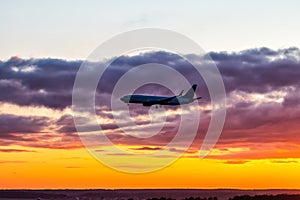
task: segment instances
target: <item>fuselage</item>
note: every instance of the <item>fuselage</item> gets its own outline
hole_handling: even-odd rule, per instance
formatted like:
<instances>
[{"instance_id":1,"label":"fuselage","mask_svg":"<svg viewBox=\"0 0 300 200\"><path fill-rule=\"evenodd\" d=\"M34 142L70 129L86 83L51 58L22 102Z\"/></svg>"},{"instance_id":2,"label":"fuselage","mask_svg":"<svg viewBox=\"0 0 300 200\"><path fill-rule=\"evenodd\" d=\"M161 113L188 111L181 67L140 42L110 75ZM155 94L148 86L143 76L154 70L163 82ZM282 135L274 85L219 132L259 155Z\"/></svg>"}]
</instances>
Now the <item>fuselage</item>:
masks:
<instances>
[{"instance_id":1,"label":"fuselage","mask_svg":"<svg viewBox=\"0 0 300 200\"><path fill-rule=\"evenodd\" d=\"M126 95L121 98L122 101L126 103L133 103L142 104L145 106L149 106L157 104L158 105L176 105L187 104L193 101L193 99L186 98L182 97L177 97L171 98L168 96L157 96L139 95ZM170 98L167 102L163 100L167 99ZM160 103L155 103L158 102Z\"/></svg>"}]
</instances>

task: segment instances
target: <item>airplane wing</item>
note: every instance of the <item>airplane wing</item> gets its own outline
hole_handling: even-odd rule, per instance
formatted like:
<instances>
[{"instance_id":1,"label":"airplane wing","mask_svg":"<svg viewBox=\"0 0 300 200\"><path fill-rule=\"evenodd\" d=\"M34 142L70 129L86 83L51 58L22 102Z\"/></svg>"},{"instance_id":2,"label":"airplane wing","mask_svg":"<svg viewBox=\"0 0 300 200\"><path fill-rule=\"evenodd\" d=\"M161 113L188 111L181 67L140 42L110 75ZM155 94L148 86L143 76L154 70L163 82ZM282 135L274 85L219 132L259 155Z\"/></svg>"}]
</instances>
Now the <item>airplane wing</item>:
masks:
<instances>
[{"instance_id":1,"label":"airplane wing","mask_svg":"<svg viewBox=\"0 0 300 200\"><path fill-rule=\"evenodd\" d=\"M158 101L157 100L157 104L164 103L170 101L178 96L171 96L173 97L168 97L164 99L162 99Z\"/></svg>"},{"instance_id":2,"label":"airplane wing","mask_svg":"<svg viewBox=\"0 0 300 200\"><path fill-rule=\"evenodd\" d=\"M171 100L177 97L178 96L173 96L171 97L167 97L163 99L154 101L155 100L152 100L148 102L143 103L144 106L151 106L157 104L162 104Z\"/></svg>"}]
</instances>

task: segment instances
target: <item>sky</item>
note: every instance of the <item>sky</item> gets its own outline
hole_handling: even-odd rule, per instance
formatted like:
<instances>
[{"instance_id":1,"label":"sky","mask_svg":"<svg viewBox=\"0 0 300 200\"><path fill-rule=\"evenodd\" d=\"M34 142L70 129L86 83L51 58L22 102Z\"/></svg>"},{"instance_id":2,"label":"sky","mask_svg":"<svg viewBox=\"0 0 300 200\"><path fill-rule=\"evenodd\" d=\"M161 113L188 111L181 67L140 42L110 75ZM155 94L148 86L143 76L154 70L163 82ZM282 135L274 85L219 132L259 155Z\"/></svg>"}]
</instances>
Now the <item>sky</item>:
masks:
<instances>
[{"instance_id":1,"label":"sky","mask_svg":"<svg viewBox=\"0 0 300 200\"><path fill-rule=\"evenodd\" d=\"M300 149L299 124L300 116L299 97L300 54L298 1L190 1L186 4L182 1L143 2L139 1L59 1L45 2L29 1L1 1L0 12L0 92L0 188L136 188L228 188L251 189L279 188L300 189ZM210 122L213 107L210 100L208 89L201 77L196 76L189 63L181 57L169 52L153 51L124 55L115 60L101 78L95 94L96 104L96 118L103 129L102 133L109 137L113 144L133 155L128 155L112 152L108 146L96 144L88 152L81 140L86 136L77 132L74 124L72 106L72 91L76 75L82 62L98 45L115 35L130 30L145 27L163 28L176 31L187 36L197 42L210 56L215 63L223 79L226 93L226 118L223 130L218 142L207 157L199 160L199 151ZM195 95L203 97L203 102L187 105L183 111L179 108L167 106L159 109L130 105L130 119L124 118L126 110L119 109L117 113L113 113L110 101L114 87L120 77L135 67L147 63L158 63L167 65L183 74L192 82L199 84ZM190 134L190 129L185 129L187 137L173 147L164 149L164 154L159 156L145 154L161 150L175 136L181 117L195 112L200 113L201 117L195 140L185 152L183 147ZM135 174L123 172L110 168L93 157L96 153L123 169L143 169L148 166L155 166L182 153L182 157L166 167L150 173ZM158 114L158 120L153 122L148 112L166 112L166 125L158 134L148 138L133 137L123 133L120 127L116 125L112 115L116 114L122 119L121 124L135 136L146 134L158 127L163 116ZM92 141L98 141L99 131L91 119L92 113L86 112L80 119ZM136 92L151 94L174 95L169 89L155 85L140 87ZM190 59L200 62L203 67L206 63L200 55L188 55ZM178 85L176 78L166 75L165 80ZM146 155L148 161L140 159L139 155ZM102 66L107 61L100 61L97 66ZM136 126L130 125L129 120L135 121Z\"/></svg>"},{"instance_id":2,"label":"sky","mask_svg":"<svg viewBox=\"0 0 300 200\"><path fill-rule=\"evenodd\" d=\"M264 46L275 49L300 45L298 37L300 33L299 21L300 15L298 11L299 1L295 0L281 1L273 1L269 0L263 1L256 0L252 1L240 1L236 0L224 1L213 0L209 1L152 1L142 2L133 0L129 2L117 1L73 1L69 0L45 2L35 0L21 1L14 0L10 1L1 1L0 16L0 35L2 39L0 47L0 59L7 59L14 55L19 55L23 57L51 57L67 59L85 59L93 49L106 40L117 34L134 29L148 27L169 29L183 34L189 37L199 44L205 51L235 51Z\"/></svg>"}]
</instances>

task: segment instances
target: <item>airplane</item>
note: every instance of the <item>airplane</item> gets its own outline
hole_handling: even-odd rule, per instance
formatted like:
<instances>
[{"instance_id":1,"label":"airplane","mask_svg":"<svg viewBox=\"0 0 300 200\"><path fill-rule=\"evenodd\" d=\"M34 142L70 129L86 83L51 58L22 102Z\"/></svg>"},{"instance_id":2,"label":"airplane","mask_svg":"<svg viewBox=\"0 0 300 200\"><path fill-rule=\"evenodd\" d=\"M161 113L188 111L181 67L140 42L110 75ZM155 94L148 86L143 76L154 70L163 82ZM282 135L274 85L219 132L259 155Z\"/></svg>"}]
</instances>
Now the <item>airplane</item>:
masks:
<instances>
[{"instance_id":1,"label":"airplane","mask_svg":"<svg viewBox=\"0 0 300 200\"><path fill-rule=\"evenodd\" d=\"M187 94L183 95L183 89L180 94L175 96L158 96L140 95L138 94L126 95L120 98L120 100L127 104L132 103L141 104L144 106L149 106L156 105L156 108L159 104L160 106L165 105L172 105L170 106L186 104L194 102L194 101L202 98L203 97L198 97L194 98L194 94L197 87L196 83L185 93Z\"/></svg>"}]
</instances>

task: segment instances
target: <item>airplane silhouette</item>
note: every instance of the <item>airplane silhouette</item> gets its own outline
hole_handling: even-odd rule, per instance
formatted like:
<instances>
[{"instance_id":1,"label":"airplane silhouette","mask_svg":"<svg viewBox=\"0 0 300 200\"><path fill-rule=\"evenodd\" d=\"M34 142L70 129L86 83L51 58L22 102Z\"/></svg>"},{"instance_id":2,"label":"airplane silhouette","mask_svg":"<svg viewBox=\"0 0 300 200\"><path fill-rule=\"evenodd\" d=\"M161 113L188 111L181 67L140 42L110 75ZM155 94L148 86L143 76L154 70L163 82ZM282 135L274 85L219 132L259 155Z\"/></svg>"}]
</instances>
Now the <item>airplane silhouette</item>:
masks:
<instances>
[{"instance_id":1,"label":"airplane silhouette","mask_svg":"<svg viewBox=\"0 0 300 200\"><path fill-rule=\"evenodd\" d=\"M194 101L202 98L203 97L198 97L194 98L194 94L197 87L195 83L186 93L185 95L181 95L183 94L183 89L180 94L175 96L154 96L133 94L131 95L126 95L120 98L120 100L128 104L130 103L143 104L143 106L162 105L179 105L186 104L194 102Z\"/></svg>"}]
</instances>

